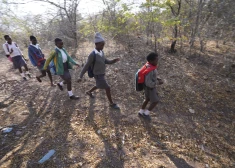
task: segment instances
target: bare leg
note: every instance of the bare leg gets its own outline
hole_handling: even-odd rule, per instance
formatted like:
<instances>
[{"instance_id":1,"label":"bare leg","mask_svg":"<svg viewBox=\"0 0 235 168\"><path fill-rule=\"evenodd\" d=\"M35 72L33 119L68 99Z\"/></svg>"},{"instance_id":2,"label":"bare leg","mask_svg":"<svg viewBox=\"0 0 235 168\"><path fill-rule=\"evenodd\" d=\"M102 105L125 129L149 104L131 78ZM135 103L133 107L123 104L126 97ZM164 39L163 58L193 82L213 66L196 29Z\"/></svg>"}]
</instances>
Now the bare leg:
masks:
<instances>
[{"instance_id":1,"label":"bare leg","mask_svg":"<svg viewBox=\"0 0 235 168\"><path fill-rule=\"evenodd\" d=\"M148 109L150 111L152 111L154 107L158 104L158 102L155 102L151 103Z\"/></svg>"},{"instance_id":2,"label":"bare leg","mask_svg":"<svg viewBox=\"0 0 235 168\"><path fill-rule=\"evenodd\" d=\"M42 82L40 78L44 77L45 75L46 77L46 72L44 71L43 70L39 76L36 76L36 80L37 78L38 82Z\"/></svg>"},{"instance_id":3,"label":"bare leg","mask_svg":"<svg viewBox=\"0 0 235 168\"><path fill-rule=\"evenodd\" d=\"M95 85L94 87L91 88L88 92L90 93L98 89Z\"/></svg>"},{"instance_id":4,"label":"bare leg","mask_svg":"<svg viewBox=\"0 0 235 168\"><path fill-rule=\"evenodd\" d=\"M88 95L92 98L94 98L94 95L93 97L92 92L98 89L95 85L94 87L93 87L88 91L85 93Z\"/></svg>"},{"instance_id":5,"label":"bare leg","mask_svg":"<svg viewBox=\"0 0 235 168\"><path fill-rule=\"evenodd\" d=\"M111 105L112 103L113 105L113 101L112 100L110 88L106 88L108 89L104 89L106 90L106 94L108 99Z\"/></svg>"},{"instance_id":6,"label":"bare leg","mask_svg":"<svg viewBox=\"0 0 235 168\"><path fill-rule=\"evenodd\" d=\"M141 109L145 109L149 101L149 99L145 99L145 100L142 105Z\"/></svg>"},{"instance_id":7,"label":"bare leg","mask_svg":"<svg viewBox=\"0 0 235 168\"><path fill-rule=\"evenodd\" d=\"M54 86L51 73L50 71L47 71L47 73L51 83L51 86Z\"/></svg>"},{"instance_id":8,"label":"bare leg","mask_svg":"<svg viewBox=\"0 0 235 168\"><path fill-rule=\"evenodd\" d=\"M28 68L27 64L25 64L24 67L26 71L29 71Z\"/></svg>"},{"instance_id":9,"label":"bare leg","mask_svg":"<svg viewBox=\"0 0 235 168\"><path fill-rule=\"evenodd\" d=\"M43 71L39 76L35 76L38 78L41 78L46 76L46 72Z\"/></svg>"},{"instance_id":10,"label":"bare leg","mask_svg":"<svg viewBox=\"0 0 235 168\"><path fill-rule=\"evenodd\" d=\"M23 72L21 67L17 69L19 70L19 71L22 75Z\"/></svg>"},{"instance_id":11,"label":"bare leg","mask_svg":"<svg viewBox=\"0 0 235 168\"><path fill-rule=\"evenodd\" d=\"M72 84L71 79L66 81L65 80L64 85L65 83L66 82L67 84L67 90L70 91L72 90Z\"/></svg>"}]
</instances>

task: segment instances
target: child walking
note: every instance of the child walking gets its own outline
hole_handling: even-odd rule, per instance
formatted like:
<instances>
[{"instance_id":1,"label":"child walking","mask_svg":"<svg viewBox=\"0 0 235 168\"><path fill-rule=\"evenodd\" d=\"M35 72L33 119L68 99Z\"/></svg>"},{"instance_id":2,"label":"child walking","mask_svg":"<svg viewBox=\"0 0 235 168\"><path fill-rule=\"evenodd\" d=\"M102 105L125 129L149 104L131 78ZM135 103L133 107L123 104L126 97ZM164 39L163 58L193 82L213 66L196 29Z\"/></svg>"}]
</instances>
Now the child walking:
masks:
<instances>
[{"instance_id":1,"label":"child walking","mask_svg":"<svg viewBox=\"0 0 235 168\"><path fill-rule=\"evenodd\" d=\"M157 104L159 100L157 93L156 87L157 81L159 84L163 84L162 80L159 78L157 78L157 72L156 67L158 63L158 54L156 53L151 53L146 57L148 62L145 64L146 68L150 68L151 66L155 66L155 69L151 71L147 74L145 76L144 88L145 94L145 101L144 101L140 110L139 113L140 116L149 117L150 113ZM148 109L145 108L150 101L150 105Z\"/></svg>"},{"instance_id":2,"label":"child walking","mask_svg":"<svg viewBox=\"0 0 235 168\"><path fill-rule=\"evenodd\" d=\"M31 43L28 48L28 55L30 60L33 65L33 66L37 66L37 67L41 73L40 75L36 76L36 80L37 78L38 82L42 82L41 78L45 77L47 73L50 80L51 86L54 86L51 73L48 67L46 71L42 70L44 65L46 61L45 56L44 58L44 54L43 54L41 49L37 43L37 41L36 37L32 36L30 36L30 39Z\"/></svg>"},{"instance_id":3,"label":"child walking","mask_svg":"<svg viewBox=\"0 0 235 168\"><path fill-rule=\"evenodd\" d=\"M4 40L5 38L6 42L7 43L3 44L3 48L5 52L7 58L11 58L11 60L13 63L14 68L19 70L19 71L21 75L24 80L28 80L27 79L25 75L25 74L28 75L29 78L31 78L28 68L27 64L26 63L22 53L18 46L15 42L12 42L12 40L10 36L8 35L4 35ZM26 73L23 72L21 67L24 67L26 72Z\"/></svg>"},{"instance_id":4,"label":"child walking","mask_svg":"<svg viewBox=\"0 0 235 168\"><path fill-rule=\"evenodd\" d=\"M69 70L69 69L73 69L72 68L71 64L79 66L68 54L67 52L63 47L63 42L61 39L57 38L56 37L55 42L56 47L55 49L50 55L48 59L46 61L44 65L43 70L47 70L48 67L52 59L55 65L56 73L56 74L61 76L60 77L64 80L62 82L58 83L57 84L57 85L62 92L63 90L63 85L66 84L67 84L67 88L70 99L76 100L80 97L73 95L72 88L71 76Z\"/></svg>"},{"instance_id":5,"label":"child walking","mask_svg":"<svg viewBox=\"0 0 235 168\"><path fill-rule=\"evenodd\" d=\"M103 50L105 43L105 41L101 34L97 32L95 35L95 39L94 41L95 45L95 49L92 51L88 57L87 63L85 65L82 70L80 74L80 79L77 81L79 82L81 81L84 75L89 68L90 67L92 66L93 68L93 72L96 83L97 84L85 93L92 98L93 98L92 92L98 89L105 89L108 100L109 100L110 106L111 107L115 109L119 109L118 105L113 102L111 95L110 87L107 83L105 79L105 73L106 65L104 64L113 64L119 61L120 59L118 58L111 60L106 59L104 54Z\"/></svg>"}]
</instances>

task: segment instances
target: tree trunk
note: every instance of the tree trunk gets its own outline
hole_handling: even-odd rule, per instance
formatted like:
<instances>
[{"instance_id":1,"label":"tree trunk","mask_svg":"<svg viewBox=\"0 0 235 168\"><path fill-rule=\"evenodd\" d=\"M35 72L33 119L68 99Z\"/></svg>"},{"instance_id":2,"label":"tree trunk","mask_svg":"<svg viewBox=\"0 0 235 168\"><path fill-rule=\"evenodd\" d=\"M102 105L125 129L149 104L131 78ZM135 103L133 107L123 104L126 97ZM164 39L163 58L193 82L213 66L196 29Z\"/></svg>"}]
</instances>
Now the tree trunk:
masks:
<instances>
[{"instance_id":1,"label":"tree trunk","mask_svg":"<svg viewBox=\"0 0 235 168\"><path fill-rule=\"evenodd\" d=\"M178 34L178 27L179 26L175 25L174 32L174 40L172 42L170 50L170 53L175 53L176 51L175 47L176 45Z\"/></svg>"},{"instance_id":2,"label":"tree trunk","mask_svg":"<svg viewBox=\"0 0 235 168\"><path fill-rule=\"evenodd\" d=\"M193 47L194 45L196 35L198 32L198 30L200 19L201 14L203 5L202 2L202 0L199 0L198 7L197 15L195 23L195 27L193 29L192 27L191 38L190 43L190 47Z\"/></svg>"},{"instance_id":3,"label":"tree trunk","mask_svg":"<svg viewBox=\"0 0 235 168\"><path fill-rule=\"evenodd\" d=\"M171 45L170 53L175 53L176 51L175 47L176 45L177 40L174 40Z\"/></svg>"},{"instance_id":4,"label":"tree trunk","mask_svg":"<svg viewBox=\"0 0 235 168\"><path fill-rule=\"evenodd\" d=\"M154 39L155 47L155 53L157 53L157 39L156 35L154 35Z\"/></svg>"}]
</instances>

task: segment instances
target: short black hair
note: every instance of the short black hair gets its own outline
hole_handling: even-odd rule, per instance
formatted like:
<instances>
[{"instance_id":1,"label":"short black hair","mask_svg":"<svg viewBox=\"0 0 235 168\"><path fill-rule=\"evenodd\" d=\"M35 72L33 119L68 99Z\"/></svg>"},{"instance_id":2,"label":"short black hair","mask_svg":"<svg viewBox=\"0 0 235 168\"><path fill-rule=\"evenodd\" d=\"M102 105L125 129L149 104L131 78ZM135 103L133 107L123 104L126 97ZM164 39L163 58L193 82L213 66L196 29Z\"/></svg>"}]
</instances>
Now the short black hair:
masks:
<instances>
[{"instance_id":1,"label":"short black hair","mask_svg":"<svg viewBox=\"0 0 235 168\"><path fill-rule=\"evenodd\" d=\"M54 40L55 44L56 44L61 41L63 40L59 38L57 38Z\"/></svg>"},{"instance_id":2,"label":"short black hair","mask_svg":"<svg viewBox=\"0 0 235 168\"><path fill-rule=\"evenodd\" d=\"M8 35L4 35L4 39L7 40L8 37L11 37Z\"/></svg>"},{"instance_id":3,"label":"short black hair","mask_svg":"<svg viewBox=\"0 0 235 168\"><path fill-rule=\"evenodd\" d=\"M151 52L146 58L148 62L153 61L158 57L158 54L154 52Z\"/></svg>"},{"instance_id":4,"label":"short black hair","mask_svg":"<svg viewBox=\"0 0 235 168\"><path fill-rule=\"evenodd\" d=\"M34 40L35 38L36 40L36 37L32 35L30 37L30 41Z\"/></svg>"}]
</instances>

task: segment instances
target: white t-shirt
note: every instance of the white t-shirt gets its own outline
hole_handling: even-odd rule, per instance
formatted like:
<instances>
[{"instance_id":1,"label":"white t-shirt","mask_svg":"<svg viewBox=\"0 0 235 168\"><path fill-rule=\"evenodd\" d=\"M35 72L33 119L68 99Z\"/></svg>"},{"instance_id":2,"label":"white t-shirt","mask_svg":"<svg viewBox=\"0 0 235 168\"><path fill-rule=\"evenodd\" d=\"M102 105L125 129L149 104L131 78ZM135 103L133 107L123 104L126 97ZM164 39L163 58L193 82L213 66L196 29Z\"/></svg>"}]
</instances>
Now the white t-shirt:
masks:
<instances>
[{"instance_id":1,"label":"white t-shirt","mask_svg":"<svg viewBox=\"0 0 235 168\"><path fill-rule=\"evenodd\" d=\"M57 47L56 47L61 53L63 61L63 63L67 62L67 56L63 49L61 49Z\"/></svg>"},{"instance_id":2,"label":"white t-shirt","mask_svg":"<svg viewBox=\"0 0 235 168\"><path fill-rule=\"evenodd\" d=\"M12 44L8 44L8 43L3 44L3 48L6 54L6 55L10 55L11 57L20 56L18 55L23 55L21 51L17 46L15 42L12 42ZM12 48L13 52L10 54Z\"/></svg>"}]
</instances>

